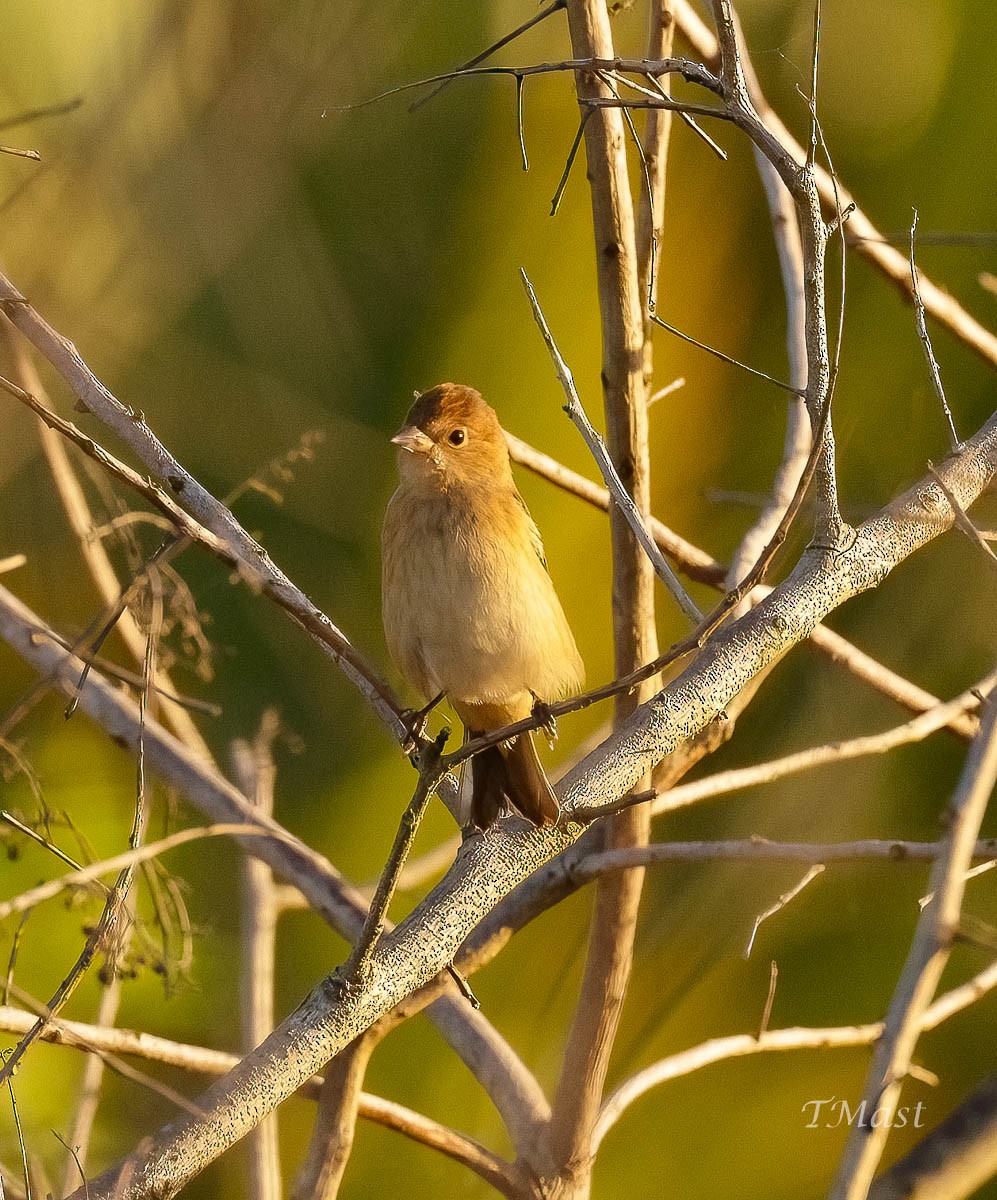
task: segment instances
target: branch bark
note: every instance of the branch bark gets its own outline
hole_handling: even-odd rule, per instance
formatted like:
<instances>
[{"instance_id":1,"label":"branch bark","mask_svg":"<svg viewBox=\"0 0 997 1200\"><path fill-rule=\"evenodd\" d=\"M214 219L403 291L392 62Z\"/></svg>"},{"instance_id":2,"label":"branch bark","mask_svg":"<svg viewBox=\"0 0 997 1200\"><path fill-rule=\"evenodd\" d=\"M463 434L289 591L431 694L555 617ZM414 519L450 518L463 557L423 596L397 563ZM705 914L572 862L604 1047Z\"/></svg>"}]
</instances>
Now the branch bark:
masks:
<instances>
[{"instance_id":1,"label":"branch bark","mask_svg":"<svg viewBox=\"0 0 997 1200\"><path fill-rule=\"evenodd\" d=\"M626 128L620 111L605 109L591 113L585 124L585 142L594 229L602 336L602 376L608 447L616 472L645 524L651 507L645 362L644 307L640 284L636 233L626 155ZM583 981L565 1053L552 1119L552 1149L567 1195L588 1196L591 1179L590 1143L630 974L637 916L644 875L640 868L599 881ZM619 677L658 657L654 615L654 575L649 561L616 505L609 511L612 548L614 665ZM574 57L613 58L614 52L606 0L567 0L566 12ZM615 819L604 834L607 847L639 846L649 839L650 815L638 808ZM612 96L612 90L594 72L576 72L576 91L584 113L585 99ZM624 722L639 702L654 693L654 681L648 680L633 696L617 696L616 721Z\"/></svg>"}]
</instances>

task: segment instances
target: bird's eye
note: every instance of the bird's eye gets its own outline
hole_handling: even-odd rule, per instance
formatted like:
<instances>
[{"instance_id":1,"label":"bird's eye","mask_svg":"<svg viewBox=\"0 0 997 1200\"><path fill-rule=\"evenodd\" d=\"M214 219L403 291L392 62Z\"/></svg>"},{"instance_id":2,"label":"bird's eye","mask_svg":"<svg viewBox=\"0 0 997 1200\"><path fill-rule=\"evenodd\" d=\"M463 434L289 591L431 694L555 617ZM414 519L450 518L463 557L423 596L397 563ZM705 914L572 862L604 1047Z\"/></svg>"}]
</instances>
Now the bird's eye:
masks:
<instances>
[{"instance_id":1,"label":"bird's eye","mask_svg":"<svg viewBox=\"0 0 997 1200\"><path fill-rule=\"evenodd\" d=\"M455 446L460 446L466 441L466 431L462 428L455 428L449 435L448 441Z\"/></svg>"}]
</instances>

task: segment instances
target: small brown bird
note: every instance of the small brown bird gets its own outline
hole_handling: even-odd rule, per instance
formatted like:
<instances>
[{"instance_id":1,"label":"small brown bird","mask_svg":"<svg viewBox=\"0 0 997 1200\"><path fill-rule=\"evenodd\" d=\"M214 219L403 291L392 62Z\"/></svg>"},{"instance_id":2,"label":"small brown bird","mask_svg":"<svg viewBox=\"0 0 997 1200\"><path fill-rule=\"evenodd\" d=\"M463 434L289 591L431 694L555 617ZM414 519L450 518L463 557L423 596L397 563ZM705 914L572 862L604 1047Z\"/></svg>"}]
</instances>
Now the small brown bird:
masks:
<instances>
[{"instance_id":1,"label":"small brown bird","mask_svg":"<svg viewBox=\"0 0 997 1200\"><path fill-rule=\"evenodd\" d=\"M507 446L496 414L475 389L445 382L418 396L394 442L398 447L399 486L389 501L382 531L382 613L388 648L406 680L426 699L446 693L471 738L528 717L537 701L548 702L582 687L584 668L546 567L540 535L514 483ZM558 805L529 733L481 752L472 759L472 821L486 829L509 803L536 825L549 824L558 819Z\"/></svg>"}]
</instances>

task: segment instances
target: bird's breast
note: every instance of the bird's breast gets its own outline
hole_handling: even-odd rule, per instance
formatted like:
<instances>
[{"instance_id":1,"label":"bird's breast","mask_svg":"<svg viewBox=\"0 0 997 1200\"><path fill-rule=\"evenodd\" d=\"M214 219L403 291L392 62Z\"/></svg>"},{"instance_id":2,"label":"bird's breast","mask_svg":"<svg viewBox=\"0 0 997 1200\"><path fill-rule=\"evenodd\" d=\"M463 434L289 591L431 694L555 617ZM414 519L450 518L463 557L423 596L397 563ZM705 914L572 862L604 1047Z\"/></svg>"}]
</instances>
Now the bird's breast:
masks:
<instances>
[{"instance_id":1,"label":"bird's breast","mask_svg":"<svg viewBox=\"0 0 997 1200\"><path fill-rule=\"evenodd\" d=\"M383 590L385 631L393 657L414 686L426 695L441 690L460 703L488 703L534 691L545 699L562 694L580 683L580 660L551 581L538 554L535 530L515 491L427 495L400 486L388 506L383 533Z\"/></svg>"}]
</instances>

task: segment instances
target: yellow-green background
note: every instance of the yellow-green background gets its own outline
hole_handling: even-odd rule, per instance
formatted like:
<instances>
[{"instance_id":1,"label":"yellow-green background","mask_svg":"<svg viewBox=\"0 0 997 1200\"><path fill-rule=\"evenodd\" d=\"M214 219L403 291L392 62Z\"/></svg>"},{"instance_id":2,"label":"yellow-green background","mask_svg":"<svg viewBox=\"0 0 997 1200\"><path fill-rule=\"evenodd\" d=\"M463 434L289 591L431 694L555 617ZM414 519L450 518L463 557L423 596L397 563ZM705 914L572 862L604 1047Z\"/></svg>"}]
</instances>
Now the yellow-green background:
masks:
<instances>
[{"instance_id":1,"label":"yellow-green background","mask_svg":"<svg viewBox=\"0 0 997 1200\"><path fill-rule=\"evenodd\" d=\"M284 568L391 679L378 618L378 524L395 473L388 441L413 390L450 378L479 386L513 431L591 475L516 277L527 268L593 417L599 417L599 332L584 162L578 161L556 219L547 212L578 118L567 76L530 81L524 109L530 173L520 170L512 80L461 81L412 116L405 96L346 113L336 107L457 64L535 11L530 2L226 0L11 0L4 6L0 116L81 96L77 111L4 132L1 141L39 149L42 164L0 156L0 265L123 401L135 407L194 474L221 496L317 428L327 440L275 504L251 494L236 509ZM707 1037L756 1028L774 958L780 971L772 1025L856 1023L881 1016L910 940L926 871L896 866L837 866L763 929L749 962L740 955L752 922L802 871L746 864L656 868L649 876L635 970L610 1080ZM902 236L917 205L923 233L994 231L997 9L986 0L825 0L820 110L838 172L882 230ZM279 750L278 817L358 881L379 870L412 772L342 676L273 606L234 584L219 563L190 551L180 565L210 623L217 675L209 685L178 669L177 686L220 703L224 715L201 726L219 758L273 704L299 745ZM605 1141L595 1173L599 1197L816 1197L826 1188L844 1133L805 1129L807 1099L859 1096L868 1053L841 1051L753 1059L713 1067L645 1097ZM688 331L779 376L785 374L782 298L763 196L743 141L722 124L710 129L731 154L725 166L678 124L670 167L659 311ZM784 408L780 393L661 333L657 385L683 374L687 385L652 410L655 512L720 558L731 553L753 510L718 502L711 489L764 492L780 454ZM851 256L836 420L844 512L859 520L946 454L946 440L909 309L867 264ZM658 825L658 836L933 837L964 751L943 734L925 745L736 795ZM984 674L992 651L994 579L967 540L952 534L832 620L835 628L945 697ZM216 840L172 856L200 936L191 977L169 997L151 970L126 986L121 1024L236 1049L237 854ZM97 601L46 475L30 416L0 399L0 556L26 552L29 565L1 581L67 635L92 618ZM579 976L590 891L533 924L473 982L485 1011L552 1092ZM902 714L804 647L775 672L715 765L733 765L893 724ZM16 732L53 808L68 810L101 855L123 847L131 820L135 764L78 716L68 726L51 697ZM606 519L526 476L521 487L545 535L549 561L594 683L611 671ZM366 1086L453 1124L504 1153L504 1135L487 1098L423 1018L416 1018L376 1051ZM388 1132L361 1125L344 1196L485 1195L489 1189L461 1168ZM811 7L796 0L745 0L741 11L764 87L797 134L804 133ZM917 1056L941 1084L909 1083L932 1125L996 1064L992 998L922 1040ZM35 1048L15 1082L26 1139L58 1177L80 1060L70 1049ZM53 905L28 922L15 980L47 998L74 959L93 911ZM315 917L293 915L280 928L278 1014L287 1013L345 949ZM132 1084L112 1079L94 1145L93 1165L103 1165L171 1115L166 1103ZM997 302L976 280L997 265L994 243L921 247L920 266L992 325ZM993 372L939 330L934 343L960 432L973 432L993 408ZM244 1195L243 1153L236 1148L187 1191L191 1197ZM0 869L4 896L60 869L41 849L24 848ZM504 55L506 63L566 57L564 23L557 17ZM291 1173L303 1154L312 1109L296 1100L282 1111L284 1162ZM0 713L33 681L30 672L0 647ZM640 1L615 21L621 50L642 53L644 14ZM966 908L993 919L994 876L970 884ZM946 983L983 968L984 952L957 947ZM1 784L3 807L33 812L23 777ZM599 723L593 713L563 722L561 754ZM683 632L671 601L661 597L660 638ZM0 1121L0 1158L17 1157L7 1105ZM90 981L68 1011L89 1019L98 993ZM434 813L421 846L450 835L449 819ZM151 829L164 829L165 798L157 793ZM64 413L72 399L47 375Z\"/></svg>"}]
</instances>

